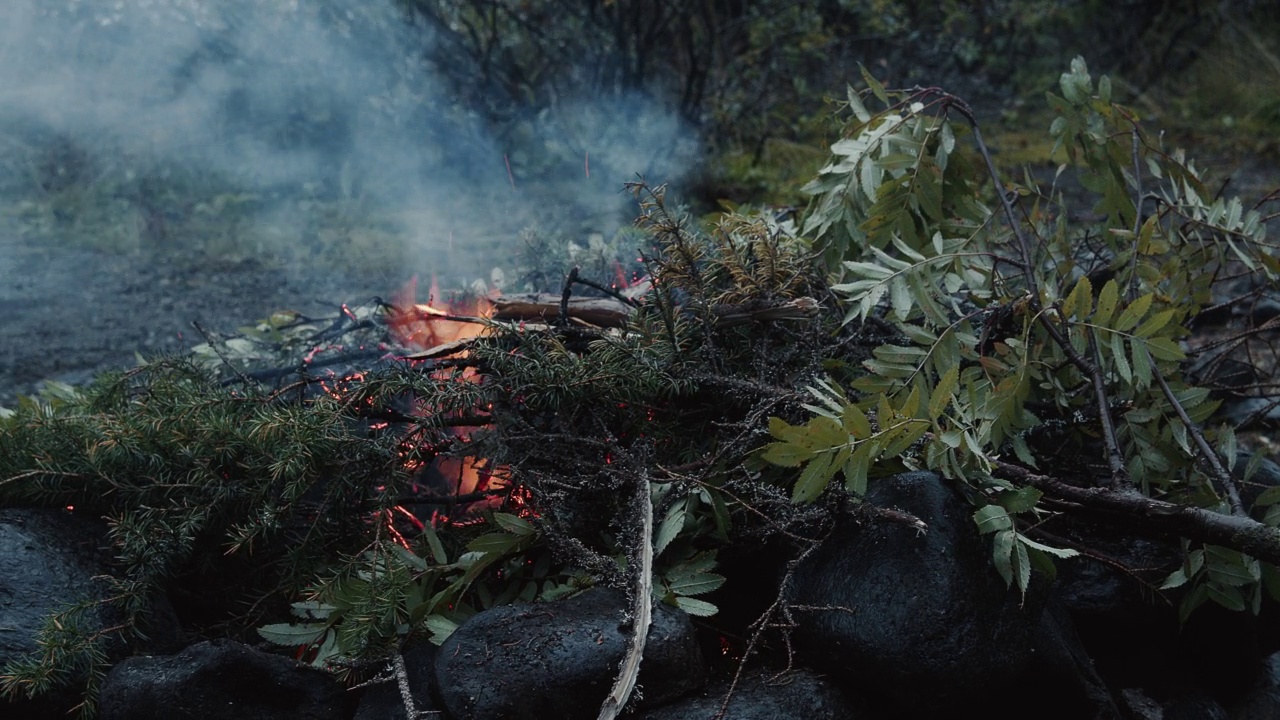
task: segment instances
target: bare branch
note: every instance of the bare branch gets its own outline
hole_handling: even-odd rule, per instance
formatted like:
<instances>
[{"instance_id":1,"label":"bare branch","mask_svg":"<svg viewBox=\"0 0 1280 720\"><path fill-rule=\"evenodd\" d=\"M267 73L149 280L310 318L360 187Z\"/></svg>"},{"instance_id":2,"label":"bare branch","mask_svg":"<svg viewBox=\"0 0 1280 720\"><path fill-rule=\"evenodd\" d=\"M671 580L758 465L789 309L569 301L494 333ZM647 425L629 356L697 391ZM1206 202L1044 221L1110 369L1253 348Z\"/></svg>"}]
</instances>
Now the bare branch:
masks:
<instances>
[{"instance_id":1,"label":"bare branch","mask_svg":"<svg viewBox=\"0 0 1280 720\"><path fill-rule=\"evenodd\" d=\"M653 506L647 476L642 474L635 482L641 522L637 567L633 570L632 607L632 631L628 649L623 661L620 673L598 716L599 720L615 720L625 706L635 686L651 622L652 599L653 529Z\"/></svg>"}]
</instances>

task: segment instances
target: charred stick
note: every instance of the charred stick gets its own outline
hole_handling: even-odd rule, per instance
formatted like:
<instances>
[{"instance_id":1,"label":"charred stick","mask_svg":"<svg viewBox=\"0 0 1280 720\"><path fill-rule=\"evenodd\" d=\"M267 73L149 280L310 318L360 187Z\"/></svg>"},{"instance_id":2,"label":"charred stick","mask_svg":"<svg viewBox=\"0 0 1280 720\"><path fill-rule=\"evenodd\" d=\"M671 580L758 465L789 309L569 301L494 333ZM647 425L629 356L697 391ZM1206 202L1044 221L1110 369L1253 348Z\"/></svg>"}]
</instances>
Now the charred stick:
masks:
<instances>
[{"instance_id":1,"label":"charred stick","mask_svg":"<svg viewBox=\"0 0 1280 720\"><path fill-rule=\"evenodd\" d=\"M569 272L563 284L559 307L559 312L555 323L562 326L568 323L569 316L568 307L573 283L578 280L579 272L579 266L574 266Z\"/></svg>"},{"instance_id":2,"label":"charred stick","mask_svg":"<svg viewBox=\"0 0 1280 720\"><path fill-rule=\"evenodd\" d=\"M226 366L245 384L249 384L250 380L241 370L231 363L229 359L223 352L219 345L201 325L198 321L193 320L191 324L202 336L213 351Z\"/></svg>"},{"instance_id":3,"label":"charred stick","mask_svg":"<svg viewBox=\"0 0 1280 720\"><path fill-rule=\"evenodd\" d=\"M590 287L606 294L634 308L638 308L642 305L633 298L627 297L616 290L585 278L577 277L574 281L580 284Z\"/></svg>"}]
</instances>

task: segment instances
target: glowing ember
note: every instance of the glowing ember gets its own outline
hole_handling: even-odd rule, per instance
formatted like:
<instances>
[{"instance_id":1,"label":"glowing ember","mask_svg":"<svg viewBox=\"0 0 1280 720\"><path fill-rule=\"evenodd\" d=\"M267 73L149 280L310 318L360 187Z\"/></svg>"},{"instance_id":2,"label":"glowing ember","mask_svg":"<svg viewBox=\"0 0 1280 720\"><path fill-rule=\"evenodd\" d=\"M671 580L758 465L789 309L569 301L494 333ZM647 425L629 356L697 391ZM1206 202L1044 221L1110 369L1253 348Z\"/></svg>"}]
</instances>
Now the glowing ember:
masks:
<instances>
[{"instance_id":1,"label":"glowing ember","mask_svg":"<svg viewBox=\"0 0 1280 720\"><path fill-rule=\"evenodd\" d=\"M469 338L483 335L488 330L481 320L493 314L493 304L488 297L470 298L457 302L441 303L439 287L433 277L426 304L417 302L417 280L415 276L394 297L393 306L388 315L388 324L401 345L412 349L428 350ZM506 468L494 466L488 459L440 456L427 467L405 467L417 474L424 484L415 483L415 491L434 485L436 490L428 494L434 497L457 498L448 515L435 510L427 521L434 525L469 523L466 516L479 509L497 506L508 492L503 492L510 484ZM396 530L394 521L397 516L419 530L425 525L422 517L403 506L396 506L396 513L382 518L396 542L403 542L403 536ZM469 370L460 373L439 372L436 377L441 380L472 381L473 373ZM439 410L417 401L413 413L424 417L434 414ZM467 428L457 427L450 430L463 443L470 440ZM465 349L459 348L455 354L465 356Z\"/></svg>"}]
</instances>

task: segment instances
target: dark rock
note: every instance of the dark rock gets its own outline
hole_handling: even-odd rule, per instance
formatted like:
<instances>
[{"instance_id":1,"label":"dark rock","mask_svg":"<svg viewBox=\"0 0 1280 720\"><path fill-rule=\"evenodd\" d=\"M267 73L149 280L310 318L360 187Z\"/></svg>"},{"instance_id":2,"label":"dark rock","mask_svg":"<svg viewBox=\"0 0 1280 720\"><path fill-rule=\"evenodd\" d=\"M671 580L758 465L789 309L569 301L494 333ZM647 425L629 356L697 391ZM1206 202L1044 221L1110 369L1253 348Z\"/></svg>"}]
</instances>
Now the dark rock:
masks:
<instances>
[{"instance_id":1,"label":"dark rock","mask_svg":"<svg viewBox=\"0 0 1280 720\"><path fill-rule=\"evenodd\" d=\"M217 640L198 643L173 656L141 656L125 660L111 670L101 686L99 720L297 720L342 720L347 717L345 691L326 673L281 656L265 653L233 641Z\"/></svg>"},{"instance_id":2,"label":"dark rock","mask_svg":"<svg viewBox=\"0 0 1280 720\"><path fill-rule=\"evenodd\" d=\"M1182 693L1162 703L1162 720L1231 720L1225 708L1215 699L1206 693L1198 691L1191 691Z\"/></svg>"},{"instance_id":3,"label":"dark rock","mask_svg":"<svg viewBox=\"0 0 1280 720\"><path fill-rule=\"evenodd\" d=\"M1034 637L1031 662L1024 673L1010 685L1025 707L1036 707L1034 716L1041 720L1077 720L1084 717L1099 720L1116 720L1121 716L1106 685L1095 669L1092 660L1077 636L1069 614L1056 598L1047 604Z\"/></svg>"},{"instance_id":4,"label":"dark rock","mask_svg":"<svg viewBox=\"0 0 1280 720\"><path fill-rule=\"evenodd\" d=\"M596 717L618 673L628 638L624 595L599 588L568 599L547 603L496 607L473 616L460 626L441 647L436 662L436 683L446 710L455 720L524 719L558 718L567 720ZM667 702L700 687L705 679L705 669L691 623L686 614L661 603L655 608L638 681L645 706Z\"/></svg>"},{"instance_id":5,"label":"dark rock","mask_svg":"<svg viewBox=\"0 0 1280 720\"><path fill-rule=\"evenodd\" d=\"M637 716L637 720L868 720L874 717L888 717L857 710L833 684L807 670L800 670L776 676L772 673L753 673L744 675L735 689L724 716L718 715L730 686L728 682L719 683L693 696Z\"/></svg>"},{"instance_id":6,"label":"dark rock","mask_svg":"<svg viewBox=\"0 0 1280 720\"><path fill-rule=\"evenodd\" d=\"M1044 525L1048 531L1090 548L1092 557L1082 556L1058 563L1059 575L1055 590L1069 610L1085 647L1096 661L1098 670L1112 687L1145 688L1167 695L1193 683L1227 702L1247 691L1257 674L1261 659L1280 649L1280 606L1264 595L1260 614L1230 611L1212 602L1201 605L1183 625L1178 618L1178 607L1186 587L1160 593L1155 591L1183 558L1176 540L1135 537L1118 526L1060 517ZM1280 467L1266 460L1250 482L1240 487L1247 508L1265 487L1280 483ZM1238 478L1250 458L1243 452L1234 466Z\"/></svg>"},{"instance_id":7,"label":"dark rock","mask_svg":"<svg viewBox=\"0 0 1280 720\"><path fill-rule=\"evenodd\" d=\"M1024 669L1030 657L1032 637L1038 620L1038 602L1009 589L992 566L990 538L978 536L971 506L932 472L911 472L875 481L866 497L868 503L909 513L928 525L926 533L896 522L882 521L860 525L845 517L819 548L798 566L786 596L791 605L834 609L796 610L796 640L803 661L812 668L885 693L894 705L920 710L954 708L956 702L988 692Z\"/></svg>"},{"instance_id":8,"label":"dark rock","mask_svg":"<svg viewBox=\"0 0 1280 720\"><path fill-rule=\"evenodd\" d=\"M415 708L420 712L438 710L432 695L435 676L435 661L438 649L428 642L417 642L408 646L401 652ZM398 684L394 681L369 686L361 697L354 720L407 720L407 715Z\"/></svg>"},{"instance_id":9,"label":"dark rock","mask_svg":"<svg viewBox=\"0 0 1280 720\"><path fill-rule=\"evenodd\" d=\"M1237 700L1231 707L1230 717L1234 720L1275 720L1280 717L1280 652L1266 659L1263 664L1264 670L1257 679L1253 687Z\"/></svg>"},{"instance_id":10,"label":"dark rock","mask_svg":"<svg viewBox=\"0 0 1280 720\"><path fill-rule=\"evenodd\" d=\"M6 630L0 633L0 665L37 650L36 634L50 613L75 603L100 597L108 588L97 578L107 573L105 528L100 524L66 511L26 509L0 509L0 625ZM100 618L95 611L89 631L103 627L103 621L111 622L114 618Z\"/></svg>"},{"instance_id":11,"label":"dark rock","mask_svg":"<svg viewBox=\"0 0 1280 720\"><path fill-rule=\"evenodd\" d=\"M104 524L64 510L28 509L0 509L0 667L37 651L37 634L49 616L78 603L106 596L106 584L101 578L110 570ZM64 717L67 710L82 700L78 688L68 687L29 701L0 702L0 716L25 718ZM121 618L108 607L98 606L89 610L78 619L87 633L115 625ZM123 643L118 643L108 651L117 656L124 652ZM77 684L77 678L71 678L71 686Z\"/></svg>"}]
</instances>

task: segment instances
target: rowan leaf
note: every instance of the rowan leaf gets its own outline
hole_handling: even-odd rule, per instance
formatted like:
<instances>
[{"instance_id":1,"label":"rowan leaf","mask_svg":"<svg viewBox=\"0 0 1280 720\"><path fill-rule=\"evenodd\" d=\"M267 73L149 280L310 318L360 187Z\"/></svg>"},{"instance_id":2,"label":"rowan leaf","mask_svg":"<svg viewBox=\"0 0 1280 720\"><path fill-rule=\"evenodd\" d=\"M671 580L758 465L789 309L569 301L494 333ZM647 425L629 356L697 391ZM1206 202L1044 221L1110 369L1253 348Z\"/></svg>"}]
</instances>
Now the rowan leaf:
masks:
<instances>
[{"instance_id":1,"label":"rowan leaf","mask_svg":"<svg viewBox=\"0 0 1280 720\"><path fill-rule=\"evenodd\" d=\"M1064 301L1062 309L1065 316L1073 316L1078 320L1082 321L1089 317L1092 309L1092 286L1087 276L1082 276Z\"/></svg>"},{"instance_id":2,"label":"rowan leaf","mask_svg":"<svg viewBox=\"0 0 1280 720\"><path fill-rule=\"evenodd\" d=\"M1106 282L1100 292L1092 320L1096 325L1106 327L1111 320L1118 301L1118 286L1115 280L1111 279Z\"/></svg>"},{"instance_id":3,"label":"rowan leaf","mask_svg":"<svg viewBox=\"0 0 1280 720\"><path fill-rule=\"evenodd\" d=\"M1114 329L1122 331L1130 331L1147 314L1154 298L1153 294L1148 293L1136 299L1124 308L1114 324Z\"/></svg>"},{"instance_id":4,"label":"rowan leaf","mask_svg":"<svg viewBox=\"0 0 1280 720\"><path fill-rule=\"evenodd\" d=\"M809 503L816 499L826 488L835 471L832 465L835 453L824 453L818 455L808 462L802 470L793 490L792 499L794 503Z\"/></svg>"}]
</instances>

